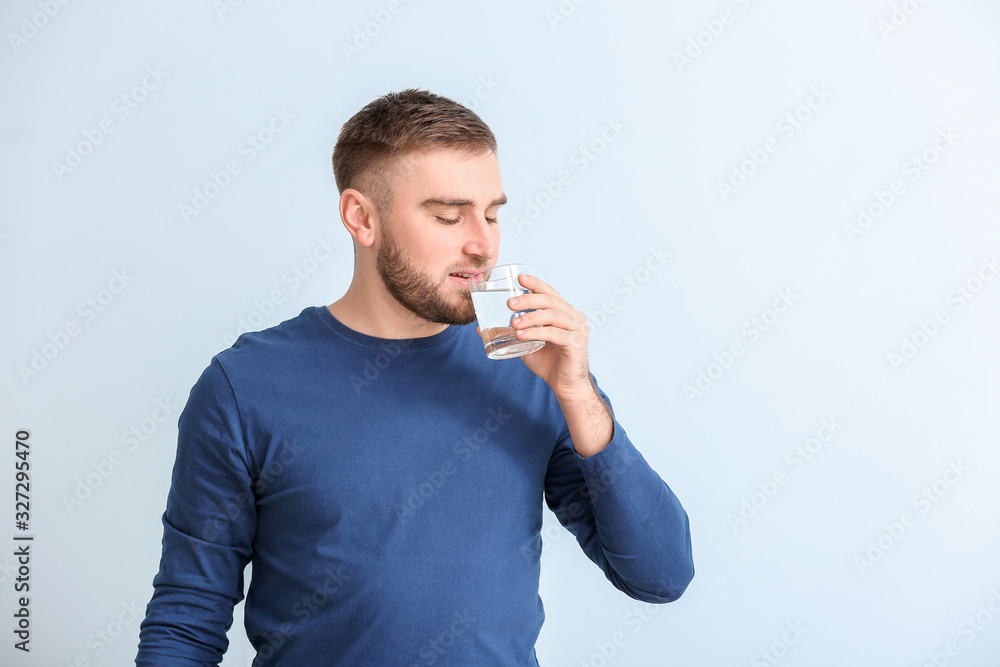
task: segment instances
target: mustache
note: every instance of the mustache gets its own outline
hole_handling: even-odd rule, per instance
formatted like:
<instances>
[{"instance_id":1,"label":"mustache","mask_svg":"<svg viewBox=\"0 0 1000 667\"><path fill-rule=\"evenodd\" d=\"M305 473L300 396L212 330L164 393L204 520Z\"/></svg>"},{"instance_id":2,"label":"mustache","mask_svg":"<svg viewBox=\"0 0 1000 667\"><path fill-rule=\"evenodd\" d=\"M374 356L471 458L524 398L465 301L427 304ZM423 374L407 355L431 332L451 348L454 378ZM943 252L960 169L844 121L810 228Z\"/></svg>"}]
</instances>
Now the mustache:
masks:
<instances>
[{"instance_id":1,"label":"mustache","mask_svg":"<svg viewBox=\"0 0 1000 667\"><path fill-rule=\"evenodd\" d=\"M449 270L449 275L459 273L457 274L466 273L470 274L479 272L490 268L489 262L485 262L480 265L475 265L471 267L460 267L454 270Z\"/></svg>"}]
</instances>

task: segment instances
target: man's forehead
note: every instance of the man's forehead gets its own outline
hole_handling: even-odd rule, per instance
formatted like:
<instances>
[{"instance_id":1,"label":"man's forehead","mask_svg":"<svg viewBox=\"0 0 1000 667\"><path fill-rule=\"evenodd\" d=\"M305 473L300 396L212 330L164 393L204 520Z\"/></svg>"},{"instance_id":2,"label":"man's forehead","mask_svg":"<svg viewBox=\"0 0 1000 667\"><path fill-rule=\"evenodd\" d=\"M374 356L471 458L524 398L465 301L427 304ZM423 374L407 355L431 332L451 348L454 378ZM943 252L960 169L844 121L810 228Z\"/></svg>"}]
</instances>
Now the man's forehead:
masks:
<instances>
[{"instance_id":1,"label":"man's forehead","mask_svg":"<svg viewBox=\"0 0 1000 667\"><path fill-rule=\"evenodd\" d=\"M406 191L424 207L498 206L508 201L502 190L499 168L495 155L492 151L473 152L452 148L435 148L412 151L397 157L393 170L397 183L397 191Z\"/></svg>"}]
</instances>

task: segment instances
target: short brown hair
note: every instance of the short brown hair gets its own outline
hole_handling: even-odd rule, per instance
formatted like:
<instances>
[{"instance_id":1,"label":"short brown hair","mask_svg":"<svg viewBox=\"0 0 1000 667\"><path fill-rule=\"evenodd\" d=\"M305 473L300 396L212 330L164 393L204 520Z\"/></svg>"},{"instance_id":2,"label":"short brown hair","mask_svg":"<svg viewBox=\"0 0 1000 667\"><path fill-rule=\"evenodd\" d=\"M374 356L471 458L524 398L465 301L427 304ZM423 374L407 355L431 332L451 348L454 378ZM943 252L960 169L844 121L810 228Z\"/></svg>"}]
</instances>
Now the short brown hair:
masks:
<instances>
[{"instance_id":1,"label":"short brown hair","mask_svg":"<svg viewBox=\"0 0 1000 667\"><path fill-rule=\"evenodd\" d=\"M357 189L371 199L381 213L391 206L392 194L389 181L399 158L412 151L428 148L457 148L475 154L497 150L496 140L490 128L470 109L448 98L418 89L409 89L386 94L369 103L344 124L333 151L332 164L339 193L349 188Z\"/></svg>"}]
</instances>

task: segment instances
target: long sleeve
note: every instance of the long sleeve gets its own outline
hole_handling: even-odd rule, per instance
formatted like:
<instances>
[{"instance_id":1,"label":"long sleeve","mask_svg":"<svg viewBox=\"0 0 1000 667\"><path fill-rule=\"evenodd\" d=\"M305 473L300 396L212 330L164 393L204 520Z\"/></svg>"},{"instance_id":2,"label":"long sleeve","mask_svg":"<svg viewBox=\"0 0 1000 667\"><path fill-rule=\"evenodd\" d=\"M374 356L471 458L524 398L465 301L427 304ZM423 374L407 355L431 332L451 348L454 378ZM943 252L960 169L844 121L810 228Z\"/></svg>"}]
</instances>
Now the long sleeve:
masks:
<instances>
[{"instance_id":1,"label":"long sleeve","mask_svg":"<svg viewBox=\"0 0 1000 667\"><path fill-rule=\"evenodd\" d=\"M226 634L233 621L233 606L243 598L243 570L250 559L256 526L252 466L248 456L235 397L221 364L214 359L192 390L179 421L178 446L166 508L162 519L164 530L159 571L153 580L154 592L140 627L140 641L136 663L139 667L219 665L228 646Z\"/></svg>"},{"instance_id":2,"label":"long sleeve","mask_svg":"<svg viewBox=\"0 0 1000 667\"><path fill-rule=\"evenodd\" d=\"M152 597L141 625L137 667L217 666L225 652L235 604L243 597L243 570L251 560L254 568L242 620L258 661L273 665L537 665L534 646L545 618L539 592L540 497L544 497L616 585L638 599L662 602L678 597L691 577L687 518L671 492L634 449L617 422L610 446L586 460L576 455L558 402L547 384L519 362L488 360L474 325L454 326L432 336L400 341L370 337L340 324L325 306L315 306L271 329L244 334L234 346L218 354L196 383L180 417L177 455L163 520L163 551Z\"/></svg>"},{"instance_id":3,"label":"long sleeve","mask_svg":"<svg viewBox=\"0 0 1000 667\"><path fill-rule=\"evenodd\" d=\"M574 450L567 430L563 432L550 460L545 483L545 500L560 522L573 534L588 557L600 567L614 586L633 598L649 603L665 603L679 598L693 578L694 573L688 517L676 496L635 448L617 419L613 418L614 430L612 440L604 450L587 458L580 457Z\"/></svg>"}]
</instances>

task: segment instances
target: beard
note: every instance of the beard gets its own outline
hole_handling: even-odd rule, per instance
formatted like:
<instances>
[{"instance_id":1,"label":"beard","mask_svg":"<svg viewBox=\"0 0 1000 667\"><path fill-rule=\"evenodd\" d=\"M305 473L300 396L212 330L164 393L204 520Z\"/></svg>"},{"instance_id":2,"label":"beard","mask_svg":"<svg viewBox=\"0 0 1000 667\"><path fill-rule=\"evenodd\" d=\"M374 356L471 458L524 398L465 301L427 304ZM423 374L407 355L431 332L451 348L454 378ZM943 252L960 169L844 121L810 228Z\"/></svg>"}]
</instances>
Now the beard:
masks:
<instances>
[{"instance_id":1,"label":"beard","mask_svg":"<svg viewBox=\"0 0 1000 667\"><path fill-rule=\"evenodd\" d=\"M387 290L394 299L409 311L430 322L451 325L467 325L476 319L474 307L469 293L459 294L459 300L457 304L445 297L443 288L449 279L436 282L413 266L408 259L401 251L389 229L387 223L383 227L383 242L376 255L376 268Z\"/></svg>"}]
</instances>

